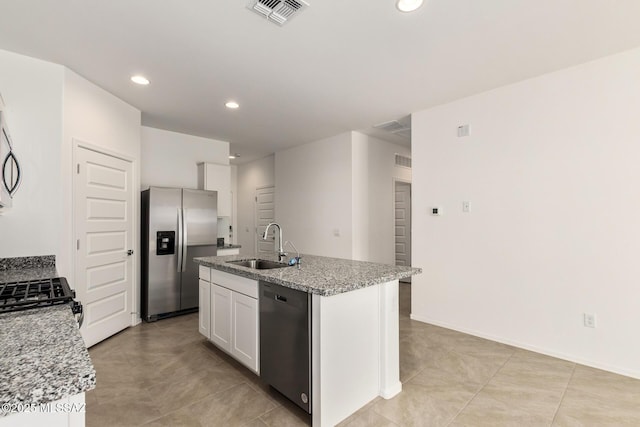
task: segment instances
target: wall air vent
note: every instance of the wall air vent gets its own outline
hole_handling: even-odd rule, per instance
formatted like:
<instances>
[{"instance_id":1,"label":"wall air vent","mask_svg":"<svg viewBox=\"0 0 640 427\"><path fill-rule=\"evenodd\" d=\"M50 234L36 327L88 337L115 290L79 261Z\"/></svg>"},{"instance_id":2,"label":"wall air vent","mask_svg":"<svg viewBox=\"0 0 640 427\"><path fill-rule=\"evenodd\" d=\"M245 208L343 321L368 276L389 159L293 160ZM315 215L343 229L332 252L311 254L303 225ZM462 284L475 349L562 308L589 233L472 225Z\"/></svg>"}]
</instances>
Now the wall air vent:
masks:
<instances>
[{"instance_id":1,"label":"wall air vent","mask_svg":"<svg viewBox=\"0 0 640 427\"><path fill-rule=\"evenodd\" d=\"M412 161L410 157L404 156L396 153L395 156L395 165L397 166L411 169L412 165Z\"/></svg>"},{"instance_id":2,"label":"wall air vent","mask_svg":"<svg viewBox=\"0 0 640 427\"><path fill-rule=\"evenodd\" d=\"M411 138L411 126L410 121L408 124L397 120L382 123L374 126L374 128L384 131L389 132L402 137L407 138Z\"/></svg>"},{"instance_id":3,"label":"wall air vent","mask_svg":"<svg viewBox=\"0 0 640 427\"><path fill-rule=\"evenodd\" d=\"M249 9L268 19L268 20L281 26L283 25L308 7L310 5L303 0L250 0L247 6Z\"/></svg>"}]
</instances>

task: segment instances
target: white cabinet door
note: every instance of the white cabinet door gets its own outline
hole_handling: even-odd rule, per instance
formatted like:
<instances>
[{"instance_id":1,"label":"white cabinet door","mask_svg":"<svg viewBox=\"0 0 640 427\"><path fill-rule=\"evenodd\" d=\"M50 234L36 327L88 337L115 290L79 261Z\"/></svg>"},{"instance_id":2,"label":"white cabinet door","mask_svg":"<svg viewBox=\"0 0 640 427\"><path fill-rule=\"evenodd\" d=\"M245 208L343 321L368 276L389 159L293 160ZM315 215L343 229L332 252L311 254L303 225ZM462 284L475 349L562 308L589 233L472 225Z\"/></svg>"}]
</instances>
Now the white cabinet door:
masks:
<instances>
[{"instance_id":1,"label":"white cabinet door","mask_svg":"<svg viewBox=\"0 0 640 427\"><path fill-rule=\"evenodd\" d=\"M235 358L255 372L258 372L259 363L258 356L259 352L258 319L258 300L239 293L233 292L232 299L232 309L233 317L232 326L233 330L232 341L232 348L231 353Z\"/></svg>"},{"instance_id":2,"label":"white cabinet door","mask_svg":"<svg viewBox=\"0 0 640 427\"><path fill-rule=\"evenodd\" d=\"M233 291L211 283L211 300L210 304L211 312L211 322L210 337L211 341L222 349L230 353L231 351L231 342L232 298Z\"/></svg>"},{"instance_id":3,"label":"white cabinet door","mask_svg":"<svg viewBox=\"0 0 640 427\"><path fill-rule=\"evenodd\" d=\"M198 180L199 188L218 192L218 216L231 216L231 170L229 165L216 164L210 163L202 163L198 165Z\"/></svg>"},{"instance_id":4,"label":"white cabinet door","mask_svg":"<svg viewBox=\"0 0 640 427\"><path fill-rule=\"evenodd\" d=\"M209 282L199 279L199 332L207 338L209 339L210 337L211 315L210 317L211 309L210 305L211 301L211 291L210 293L211 286Z\"/></svg>"}]
</instances>

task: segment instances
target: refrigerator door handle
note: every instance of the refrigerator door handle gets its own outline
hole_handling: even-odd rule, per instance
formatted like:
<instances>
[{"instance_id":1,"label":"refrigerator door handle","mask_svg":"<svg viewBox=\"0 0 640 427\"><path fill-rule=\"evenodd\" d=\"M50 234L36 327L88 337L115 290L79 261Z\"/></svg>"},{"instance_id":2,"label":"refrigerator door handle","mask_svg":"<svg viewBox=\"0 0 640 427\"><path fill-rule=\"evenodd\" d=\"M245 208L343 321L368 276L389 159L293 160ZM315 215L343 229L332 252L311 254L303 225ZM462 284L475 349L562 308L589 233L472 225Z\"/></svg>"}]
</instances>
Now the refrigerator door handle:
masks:
<instances>
[{"instance_id":1,"label":"refrigerator door handle","mask_svg":"<svg viewBox=\"0 0 640 427\"><path fill-rule=\"evenodd\" d=\"M177 251L177 272L182 272L183 258L183 213L181 208L177 208L178 220L178 225L177 229L178 233Z\"/></svg>"},{"instance_id":2,"label":"refrigerator door handle","mask_svg":"<svg viewBox=\"0 0 640 427\"><path fill-rule=\"evenodd\" d=\"M182 271L187 271L187 258L188 240L187 235L188 237L187 226L187 209L183 209L183 218L182 223L183 227L182 232L182 243L183 247L182 262Z\"/></svg>"}]
</instances>

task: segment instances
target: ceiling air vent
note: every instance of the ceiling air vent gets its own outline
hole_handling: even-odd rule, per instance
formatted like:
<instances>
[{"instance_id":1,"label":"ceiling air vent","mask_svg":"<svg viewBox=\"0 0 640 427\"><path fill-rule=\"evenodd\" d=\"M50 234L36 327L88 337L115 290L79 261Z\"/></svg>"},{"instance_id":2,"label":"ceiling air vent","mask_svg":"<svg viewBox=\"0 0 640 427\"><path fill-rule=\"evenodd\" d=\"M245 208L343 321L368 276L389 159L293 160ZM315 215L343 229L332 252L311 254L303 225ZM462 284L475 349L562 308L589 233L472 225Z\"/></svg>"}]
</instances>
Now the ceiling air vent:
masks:
<instances>
[{"instance_id":1,"label":"ceiling air vent","mask_svg":"<svg viewBox=\"0 0 640 427\"><path fill-rule=\"evenodd\" d=\"M406 138L411 138L411 127L410 123L406 124L401 122L397 120L382 123L374 126L374 128L395 134L396 135Z\"/></svg>"},{"instance_id":2,"label":"ceiling air vent","mask_svg":"<svg viewBox=\"0 0 640 427\"><path fill-rule=\"evenodd\" d=\"M271 21L281 26L283 25L310 5L303 0L250 0L247 6L250 9Z\"/></svg>"},{"instance_id":3,"label":"ceiling air vent","mask_svg":"<svg viewBox=\"0 0 640 427\"><path fill-rule=\"evenodd\" d=\"M396 153L395 156L395 165L397 166L411 169L412 165L411 161L412 161L410 157L404 156Z\"/></svg>"}]
</instances>

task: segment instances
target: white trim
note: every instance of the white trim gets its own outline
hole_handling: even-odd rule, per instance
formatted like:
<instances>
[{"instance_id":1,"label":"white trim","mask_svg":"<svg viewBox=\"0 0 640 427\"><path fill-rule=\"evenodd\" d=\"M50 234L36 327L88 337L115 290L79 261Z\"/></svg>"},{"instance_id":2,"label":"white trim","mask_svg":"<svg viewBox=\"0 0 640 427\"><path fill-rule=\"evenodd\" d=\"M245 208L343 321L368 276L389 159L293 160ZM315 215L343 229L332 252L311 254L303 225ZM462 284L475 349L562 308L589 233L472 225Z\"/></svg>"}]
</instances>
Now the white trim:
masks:
<instances>
[{"instance_id":1,"label":"white trim","mask_svg":"<svg viewBox=\"0 0 640 427\"><path fill-rule=\"evenodd\" d=\"M635 371L604 363L578 357L517 341L507 339L489 334L487 334L471 329L460 327L431 319L425 316L410 314L411 319L436 326L445 328L493 341L504 344L542 354L571 362L614 373L637 379L640 379L640 371Z\"/></svg>"}]
</instances>

